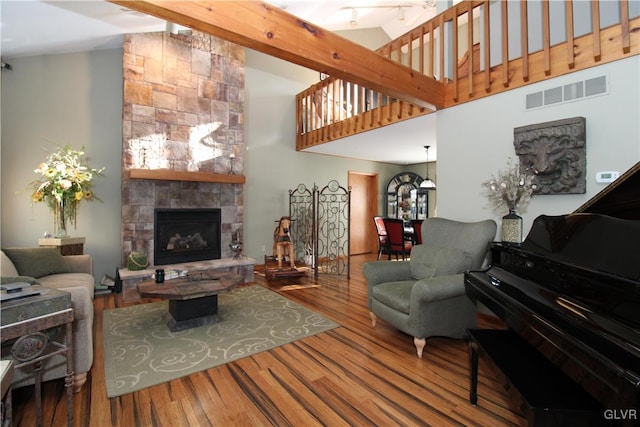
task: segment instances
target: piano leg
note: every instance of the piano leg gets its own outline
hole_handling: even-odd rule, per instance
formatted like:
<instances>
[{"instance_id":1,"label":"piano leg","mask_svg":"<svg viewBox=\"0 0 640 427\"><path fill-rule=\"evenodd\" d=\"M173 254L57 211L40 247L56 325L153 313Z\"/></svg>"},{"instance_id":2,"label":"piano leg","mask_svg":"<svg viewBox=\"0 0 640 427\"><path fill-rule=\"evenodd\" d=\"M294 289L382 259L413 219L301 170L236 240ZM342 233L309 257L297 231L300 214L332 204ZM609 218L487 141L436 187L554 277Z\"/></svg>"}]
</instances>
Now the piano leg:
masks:
<instances>
[{"instance_id":1,"label":"piano leg","mask_svg":"<svg viewBox=\"0 0 640 427\"><path fill-rule=\"evenodd\" d=\"M470 371L470 389L469 400L472 405L476 406L477 402L477 388L478 366L478 346L473 340L469 340L469 349Z\"/></svg>"}]
</instances>

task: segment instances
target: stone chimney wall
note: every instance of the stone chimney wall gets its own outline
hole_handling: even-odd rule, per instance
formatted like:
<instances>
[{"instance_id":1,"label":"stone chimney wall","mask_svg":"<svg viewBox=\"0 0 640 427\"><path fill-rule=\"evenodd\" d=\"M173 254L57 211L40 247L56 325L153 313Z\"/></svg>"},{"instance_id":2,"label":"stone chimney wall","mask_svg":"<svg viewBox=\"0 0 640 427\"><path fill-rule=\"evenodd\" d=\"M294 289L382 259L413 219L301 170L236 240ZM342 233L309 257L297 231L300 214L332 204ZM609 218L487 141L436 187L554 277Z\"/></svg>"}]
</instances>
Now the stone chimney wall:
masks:
<instances>
[{"instance_id":1,"label":"stone chimney wall","mask_svg":"<svg viewBox=\"0 0 640 427\"><path fill-rule=\"evenodd\" d=\"M232 257L229 244L237 231L242 238L243 210L243 185L211 182L135 179L129 179L129 170L134 169L170 170L196 172L209 172L218 174L243 173L244 144L244 111L245 57L244 48L203 33L175 34L162 32L126 35L123 47L123 74L124 80L123 115L122 214L122 259L124 267L130 253L135 250L145 251L153 263L153 227L155 208L222 208L222 258Z\"/></svg>"}]
</instances>

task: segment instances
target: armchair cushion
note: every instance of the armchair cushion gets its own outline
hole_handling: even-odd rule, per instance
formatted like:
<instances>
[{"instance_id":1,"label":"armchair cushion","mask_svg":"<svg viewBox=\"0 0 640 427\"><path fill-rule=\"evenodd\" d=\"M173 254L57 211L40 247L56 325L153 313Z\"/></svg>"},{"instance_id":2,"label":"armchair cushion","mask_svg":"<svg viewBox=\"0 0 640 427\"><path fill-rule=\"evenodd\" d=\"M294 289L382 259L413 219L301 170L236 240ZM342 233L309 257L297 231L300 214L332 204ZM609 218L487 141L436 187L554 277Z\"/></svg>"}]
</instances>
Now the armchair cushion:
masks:
<instances>
[{"instance_id":1,"label":"armchair cushion","mask_svg":"<svg viewBox=\"0 0 640 427\"><path fill-rule=\"evenodd\" d=\"M378 301L398 311L408 314L410 309L411 291L413 286L416 282L413 280L408 281L400 281L383 283L377 286L372 289L373 297Z\"/></svg>"},{"instance_id":2,"label":"armchair cushion","mask_svg":"<svg viewBox=\"0 0 640 427\"><path fill-rule=\"evenodd\" d=\"M447 299L466 295L466 291L464 285L464 274L455 274L453 275L445 275L417 281L411 291L411 299L419 304L440 301Z\"/></svg>"},{"instance_id":3,"label":"armchair cushion","mask_svg":"<svg viewBox=\"0 0 640 427\"><path fill-rule=\"evenodd\" d=\"M39 248L6 248L2 250L12 262L20 276L28 276L38 278L52 274L69 273L70 269L60 252L55 248Z\"/></svg>"},{"instance_id":4,"label":"armchair cushion","mask_svg":"<svg viewBox=\"0 0 640 427\"><path fill-rule=\"evenodd\" d=\"M429 278L436 276L462 273L471 267L473 261L472 255L467 252L460 249L443 247L420 245L415 245L412 250L410 261L411 277L417 280Z\"/></svg>"}]
</instances>

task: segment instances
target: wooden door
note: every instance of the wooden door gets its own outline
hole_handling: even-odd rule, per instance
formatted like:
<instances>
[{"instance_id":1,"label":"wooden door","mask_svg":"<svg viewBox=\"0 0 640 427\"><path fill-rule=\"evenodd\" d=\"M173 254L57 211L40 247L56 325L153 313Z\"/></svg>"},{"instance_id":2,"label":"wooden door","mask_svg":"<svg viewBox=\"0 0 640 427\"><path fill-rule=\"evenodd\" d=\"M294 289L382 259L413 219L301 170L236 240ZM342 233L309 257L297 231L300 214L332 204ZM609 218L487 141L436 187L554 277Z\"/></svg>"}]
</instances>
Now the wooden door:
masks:
<instances>
[{"instance_id":1,"label":"wooden door","mask_svg":"<svg viewBox=\"0 0 640 427\"><path fill-rule=\"evenodd\" d=\"M348 172L348 184L351 188L350 255L369 253L376 253L378 249L377 233L373 220L373 216L377 215L378 205L377 197L378 193L378 178L377 174L354 172Z\"/></svg>"}]
</instances>

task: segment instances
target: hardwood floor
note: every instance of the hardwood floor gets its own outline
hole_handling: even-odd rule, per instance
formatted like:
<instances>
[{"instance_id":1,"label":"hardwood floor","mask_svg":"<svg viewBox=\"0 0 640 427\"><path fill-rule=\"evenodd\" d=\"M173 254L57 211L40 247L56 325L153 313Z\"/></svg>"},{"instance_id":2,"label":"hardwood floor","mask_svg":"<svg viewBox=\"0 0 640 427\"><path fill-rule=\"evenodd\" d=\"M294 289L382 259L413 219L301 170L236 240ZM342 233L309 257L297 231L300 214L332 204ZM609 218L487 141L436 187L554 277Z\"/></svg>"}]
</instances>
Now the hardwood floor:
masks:
<instances>
[{"instance_id":1,"label":"hardwood floor","mask_svg":"<svg viewBox=\"0 0 640 427\"><path fill-rule=\"evenodd\" d=\"M467 342L445 338L428 338L423 360L416 357L413 339L380 320L375 328L371 327L366 300L366 283L362 274L362 264L368 260L375 260L376 254L352 256L351 279L326 275L269 283L258 273L255 281L340 323L339 328L234 362L160 385L112 399L106 398L102 326L103 311L125 305L119 296L111 294L95 297L94 344L94 364L83 390L74 396L74 425L79 426L278 426L363 426L420 425L445 426L454 425L503 426L526 425L524 420L503 387L484 360L480 361L478 406L469 405L468 349ZM66 425L66 408L63 380L47 382L43 387L43 426ZM33 386L14 390L14 427L35 426Z\"/></svg>"}]
</instances>

